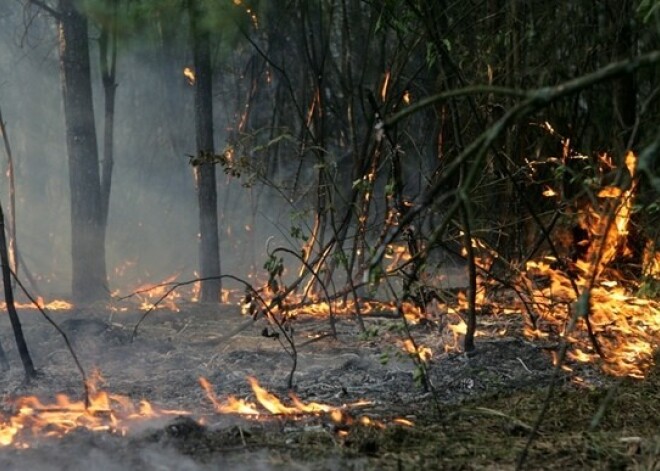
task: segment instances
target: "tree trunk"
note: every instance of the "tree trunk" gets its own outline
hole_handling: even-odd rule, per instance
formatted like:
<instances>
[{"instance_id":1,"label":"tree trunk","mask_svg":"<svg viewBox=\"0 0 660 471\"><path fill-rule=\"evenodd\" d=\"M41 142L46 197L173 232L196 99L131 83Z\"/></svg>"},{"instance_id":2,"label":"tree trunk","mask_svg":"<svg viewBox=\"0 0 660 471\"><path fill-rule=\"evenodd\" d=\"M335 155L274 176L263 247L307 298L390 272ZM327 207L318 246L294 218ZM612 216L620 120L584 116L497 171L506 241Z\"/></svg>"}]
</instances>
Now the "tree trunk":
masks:
<instances>
[{"instance_id":1,"label":"tree trunk","mask_svg":"<svg viewBox=\"0 0 660 471\"><path fill-rule=\"evenodd\" d=\"M195 120L197 153L200 163L194 167L195 179L199 210L199 269L200 278L219 277L220 271L216 175L214 164L203 156L214 155L212 91L212 78L209 33L200 27L198 21L201 13L198 2L190 0L189 5L195 74ZM201 282L200 302L219 302L221 298L221 282L218 278Z\"/></svg>"},{"instance_id":2,"label":"tree trunk","mask_svg":"<svg viewBox=\"0 0 660 471\"><path fill-rule=\"evenodd\" d=\"M116 78L117 42L116 28L117 16L117 4L115 0L111 23L102 25L99 41L99 48L101 75L104 92L104 125L103 154L101 178L101 222L103 228L107 227L114 160L114 129Z\"/></svg>"},{"instance_id":3,"label":"tree trunk","mask_svg":"<svg viewBox=\"0 0 660 471\"><path fill-rule=\"evenodd\" d=\"M2 273L5 301L12 328L14 333L18 351L23 364L27 382L36 376L36 371L33 364L22 329L21 323L16 310L11 282L11 274L5 234L4 213L0 205L0 262ZM4 352L0 346L0 362L2 362L3 368L7 369L8 364Z\"/></svg>"},{"instance_id":4,"label":"tree trunk","mask_svg":"<svg viewBox=\"0 0 660 471\"><path fill-rule=\"evenodd\" d=\"M73 0L59 0L59 28L60 62L69 167L71 211L72 275L72 296L75 303L84 303L106 298L108 294L105 255L105 227L102 221L102 213L99 164L91 85L87 19L75 8Z\"/></svg>"},{"instance_id":5,"label":"tree trunk","mask_svg":"<svg viewBox=\"0 0 660 471\"><path fill-rule=\"evenodd\" d=\"M634 74L630 73L623 76L614 83L614 102L623 132L621 145L623 149L633 148L635 143L631 139L637 115L637 92ZM614 25L613 37L616 38L614 43L615 55L614 60L623 60L636 56L636 41L632 26L635 10L632 0L625 0L620 3L615 3L614 10L620 14L612 19Z\"/></svg>"},{"instance_id":6,"label":"tree trunk","mask_svg":"<svg viewBox=\"0 0 660 471\"><path fill-rule=\"evenodd\" d=\"M2 135L7 160L7 164L5 173L7 177L9 188L9 204L7 232L8 238L8 252L10 268L17 274L18 270L18 253L16 239L16 212L15 189L15 180L14 161L9 139L1 111L0 112L0 135Z\"/></svg>"}]
</instances>

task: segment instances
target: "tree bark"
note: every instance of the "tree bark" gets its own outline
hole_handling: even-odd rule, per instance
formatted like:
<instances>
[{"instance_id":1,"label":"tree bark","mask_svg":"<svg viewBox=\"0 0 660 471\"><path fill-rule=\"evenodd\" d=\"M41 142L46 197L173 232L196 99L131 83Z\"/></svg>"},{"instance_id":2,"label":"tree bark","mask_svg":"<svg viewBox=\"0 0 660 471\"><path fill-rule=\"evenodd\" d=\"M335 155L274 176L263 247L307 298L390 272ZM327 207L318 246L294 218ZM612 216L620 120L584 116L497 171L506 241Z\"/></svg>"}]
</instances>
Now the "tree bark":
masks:
<instances>
[{"instance_id":1,"label":"tree bark","mask_svg":"<svg viewBox=\"0 0 660 471\"><path fill-rule=\"evenodd\" d=\"M221 282L219 278L208 279L210 277L219 277L220 271L216 172L214 164L203 156L214 155L212 88L212 77L209 32L200 27L199 22L202 12L197 1L189 0L189 6L195 76L195 114L196 144L199 164L194 166L194 170L199 212L199 276L207 280L201 282L200 302L219 302L221 298Z\"/></svg>"},{"instance_id":2,"label":"tree bark","mask_svg":"<svg viewBox=\"0 0 660 471\"><path fill-rule=\"evenodd\" d=\"M85 303L107 298L108 294L105 255L105 227L102 220L102 212L98 152L92 96L87 18L75 7L73 0L59 0L59 30L60 64L69 170L71 213L72 295L75 303Z\"/></svg>"}]
</instances>

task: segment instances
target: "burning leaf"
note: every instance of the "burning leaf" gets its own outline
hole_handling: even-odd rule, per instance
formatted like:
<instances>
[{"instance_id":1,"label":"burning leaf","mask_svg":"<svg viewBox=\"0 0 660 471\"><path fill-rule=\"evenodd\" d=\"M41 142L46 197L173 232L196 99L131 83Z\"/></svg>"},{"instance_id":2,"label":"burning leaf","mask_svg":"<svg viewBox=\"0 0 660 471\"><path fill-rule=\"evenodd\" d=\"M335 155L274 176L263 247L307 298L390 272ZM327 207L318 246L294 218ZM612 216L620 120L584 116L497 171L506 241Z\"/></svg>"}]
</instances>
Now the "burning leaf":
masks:
<instances>
[{"instance_id":1,"label":"burning leaf","mask_svg":"<svg viewBox=\"0 0 660 471\"><path fill-rule=\"evenodd\" d=\"M415 346L411 339L406 339L403 343L404 350L412 356L417 358L421 361L425 363L431 360L432 356L432 351L429 347L421 346Z\"/></svg>"}]
</instances>

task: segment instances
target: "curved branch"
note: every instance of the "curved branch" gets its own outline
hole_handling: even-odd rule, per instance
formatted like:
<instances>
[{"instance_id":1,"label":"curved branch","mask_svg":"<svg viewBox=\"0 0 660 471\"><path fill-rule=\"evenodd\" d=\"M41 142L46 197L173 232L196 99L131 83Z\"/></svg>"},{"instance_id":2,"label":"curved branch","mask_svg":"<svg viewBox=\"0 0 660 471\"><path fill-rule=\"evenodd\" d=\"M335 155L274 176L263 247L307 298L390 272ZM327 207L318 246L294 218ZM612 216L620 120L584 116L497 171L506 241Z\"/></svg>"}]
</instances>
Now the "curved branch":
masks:
<instances>
[{"instance_id":1,"label":"curved branch","mask_svg":"<svg viewBox=\"0 0 660 471\"><path fill-rule=\"evenodd\" d=\"M476 86L470 86L436 94L422 99L385 119L385 126L388 127L393 125L404 118L421 110L437 103L464 96L482 94L493 94L523 98L528 98L534 93L531 92L513 89L506 87L496 86L478 85Z\"/></svg>"},{"instance_id":2,"label":"curved branch","mask_svg":"<svg viewBox=\"0 0 660 471\"><path fill-rule=\"evenodd\" d=\"M555 86L539 88L525 94L527 98L509 110L496 122L469 145L461 153L446 169L443 175L426 191L420 204L414 208L410 209L399 225L392 230L377 250L372 259L371 265L372 269L379 264L385 253L385 248L398 235L402 228L406 227L425 209L432 204L440 192L445 188L445 184L468 159L474 158L469 175L465 180L465 188L469 188L482 164L489 146L511 125L522 118L526 117L560 99L594 85L623 75L631 73L640 68L650 66L660 62L660 50L656 50L628 60L610 64L592 73L576 78ZM468 90L475 94L477 89L484 91L485 87L468 87L463 89L453 91L451 96L467 95ZM395 115L385 120L386 125L391 125L404 116ZM458 204L454 204L451 213L458 209ZM448 97L443 95L438 101Z\"/></svg>"}]
</instances>

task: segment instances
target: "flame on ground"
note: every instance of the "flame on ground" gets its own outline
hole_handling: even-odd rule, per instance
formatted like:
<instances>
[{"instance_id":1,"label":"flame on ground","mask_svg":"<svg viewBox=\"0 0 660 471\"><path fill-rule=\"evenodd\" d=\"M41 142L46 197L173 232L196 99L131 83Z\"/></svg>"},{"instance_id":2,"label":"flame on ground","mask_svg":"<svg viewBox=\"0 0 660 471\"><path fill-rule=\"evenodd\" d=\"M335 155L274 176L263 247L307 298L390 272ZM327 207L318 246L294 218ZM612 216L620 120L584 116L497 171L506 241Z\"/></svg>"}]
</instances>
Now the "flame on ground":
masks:
<instances>
[{"instance_id":1,"label":"flame on ground","mask_svg":"<svg viewBox=\"0 0 660 471\"><path fill-rule=\"evenodd\" d=\"M257 418L265 416L285 416L294 418L299 416L320 415L328 415L338 428L337 432L340 437L348 434L347 428L357 424L382 429L386 428L386 423L371 418L365 415L354 418L348 410L371 405L370 401L363 400L340 406L336 406L315 402L304 402L293 393L288 394L292 405L285 405L281 399L261 386L255 377L247 377L256 399L256 403L230 396L222 401L217 397L212 386L206 378L200 377L199 382L217 412L225 414L235 414L253 416ZM415 426L413 422L404 418L394 418L392 424L409 427Z\"/></svg>"},{"instance_id":2,"label":"flame on ground","mask_svg":"<svg viewBox=\"0 0 660 471\"><path fill-rule=\"evenodd\" d=\"M90 404L87 408L83 400L76 401L63 394L57 394L54 403L45 403L35 396L21 397L12 402L13 415L0 419L0 446L12 445L19 448L29 447L29 438L34 437L60 437L78 428L83 428L93 431L102 431L125 435L129 430L132 424L149 419L166 416L187 415L187 411L162 409L152 406L147 400L142 400L135 404L133 400L123 395L111 394L98 389L97 384L103 380L97 371L89 380Z\"/></svg>"},{"instance_id":3,"label":"flame on ground","mask_svg":"<svg viewBox=\"0 0 660 471\"><path fill-rule=\"evenodd\" d=\"M258 415L266 413L273 415L289 415L312 414L326 413L348 407L358 407L370 404L366 401L361 401L345 406L340 407L314 402L305 403L292 393L289 395L291 402L290 406L284 404L278 397L264 389L254 377L248 377L247 379L255 395L257 403L251 402L231 396L222 401L217 397L212 386L205 377L200 377L199 381L207 396L214 406L217 412L224 413L231 413L247 415Z\"/></svg>"},{"instance_id":4,"label":"flame on ground","mask_svg":"<svg viewBox=\"0 0 660 471\"><path fill-rule=\"evenodd\" d=\"M616 281L608 280L599 283L591 289L589 318L595 335L603 352L602 367L605 372L618 376L629 376L641 378L652 363L654 351L658 348L660 336L660 302L636 297ZM573 289L572 282L576 284L580 292L587 288L587 280L583 275L572 281L564 271L553 268L552 259L546 261L528 262L526 274L520 281L527 285L527 301L539 316L537 323L544 327L538 329L526 328L525 334L530 338L547 337L546 330L555 330L564 336L564 330L576 307L578 296ZM567 338L576 347L571 353L571 359L580 362L590 362L599 361L592 344L586 333L587 327L584 318L579 318L576 329ZM536 281L543 280L547 285Z\"/></svg>"},{"instance_id":5,"label":"flame on ground","mask_svg":"<svg viewBox=\"0 0 660 471\"><path fill-rule=\"evenodd\" d=\"M22 397L10 402L14 411L9 417L0 418L0 446L12 446L16 448L28 448L36 437L61 437L77 429L82 428L95 432L107 432L122 435L127 434L133 425L151 419L168 416L190 415L188 411L156 408L144 399L136 403L126 396L108 393L98 388L98 384L104 382L99 372L94 372L89 381L90 403L87 408L83 400L73 400L63 394L58 394L53 403L45 403L35 396ZM255 378L247 378L257 399L257 404L230 396L223 400L218 399L208 381L202 376L199 381L217 412L247 415L257 419L264 416L287 416L292 417L327 414L338 427L337 432L339 436L344 436L348 433L347 428L356 424L384 429L387 424L364 415L355 419L347 410L368 405L369 401L359 401L348 405L336 406L314 402L303 402L294 393L290 394L291 405L286 405L275 395L263 388ZM414 422L404 418L394 418L391 423L401 426L412 427Z\"/></svg>"},{"instance_id":6,"label":"flame on ground","mask_svg":"<svg viewBox=\"0 0 660 471\"><path fill-rule=\"evenodd\" d=\"M432 350L428 347L420 345L415 345L411 339L405 339L402 344L402 348L410 355L418 359L423 363L427 363L431 360L433 355Z\"/></svg>"},{"instance_id":7,"label":"flame on ground","mask_svg":"<svg viewBox=\"0 0 660 471\"><path fill-rule=\"evenodd\" d=\"M43 298L40 295L37 299L37 303L40 308L45 309L52 311L65 310L69 310L73 308L73 304L65 300L58 299L53 301L45 302ZM16 302L14 306L18 309L35 309L35 305L31 302ZM0 309L6 310L7 306L5 302L0 302Z\"/></svg>"},{"instance_id":8,"label":"flame on ground","mask_svg":"<svg viewBox=\"0 0 660 471\"><path fill-rule=\"evenodd\" d=\"M172 291L173 286L177 284L181 273L174 273L157 283L149 283L143 284L133 289L132 291L140 302L139 307L142 310L164 309L179 313L181 309L179 305L183 301L188 300L193 303L199 301L199 295L201 288L201 282L198 281L190 284L185 283ZM220 297L221 302L228 303L239 299L238 290L223 288ZM196 278L199 276L197 272L193 272Z\"/></svg>"},{"instance_id":9,"label":"flame on ground","mask_svg":"<svg viewBox=\"0 0 660 471\"><path fill-rule=\"evenodd\" d=\"M335 300L330 303L321 300L298 307L294 307L287 310L287 315L291 317L295 317L299 315L310 315L323 317L328 316L331 311L334 315L343 316L355 315L357 311L354 300L349 299L345 301L341 300ZM369 315L380 311L385 312L390 312L398 310L395 302L379 301L359 301L359 309L362 315ZM415 324L428 317L419 307L408 301L403 301L401 305L402 312L408 322Z\"/></svg>"},{"instance_id":10,"label":"flame on ground","mask_svg":"<svg viewBox=\"0 0 660 471\"><path fill-rule=\"evenodd\" d=\"M577 309L581 308L578 301L586 290L590 290L589 296L588 317L603 355L600 359L591 340L587 334L587 323L583 317L578 319L577 328L566 338L574 347L568 358L578 362L600 362L604 371L612 375L642 378L652 363L654 353L660 343L660 302L636 297L632 292L640 285L634 280L626 279L625 275L611 265L614 261L631 256L628 236L635 189L634 183L627 191L611 186L603 188L597 193L601 207L587 209L581 223L590 235L584 260L578 260L572 269L565 268L566 263L551 257L527 262L525 272L521 274L520 283L525 289L525 303L532 307L539 317L536 330L528 326L525 332L530 338L547 337L543 330L554 330L564 337L566 327ZM643 259L647 276L655 277L654 268L660 261L660 256L648 245ZM635 173L636 157L628 152L624 162L632 178ZM545 324L539 329L538 324Z\"/></svg>"},{"instance_id":11,"label":"flame on ground","mask_svg":"<svg viewBox=\"0 0 660 471\"><path fill-rule=\"evenodd\" d=\"M516 283L520 298L501 300L493 297L493 288L499 284L477 275L476 306L478 310L502 314L517 314L530 311L536 319L535 326L528 324L523 331L528 338L549 340L564 337L572 345L567 358L572 362L598 364L607 374L642 378L652 365L654 353L660 345L660 301L637 297L640 286L639 276L625 273L625 260L630 260L633 252L629 246L631 231L631 218L637 182L632 178L632 184L626 189L610 186L595 191L596 205L587 207L581 216L580 225L588 235L588 240L578 242L585 253L575 262L548 257L527 262ZM465 294L460 292L455 303L446 305L447 314L458 317L458 322L446 325L454 337L454 343L445 345L445 351L456 350L459 337L465 335L466 325L462 317L468 306ZM660 272L660 255L650 241L643 252L642 277L657 282ZM589 295L588 318L603 357L599 356L587 330L587 323L584 317L579 318L574 329L566 336L566 329L577 308L584 309L579 302L586 290L590 290ZM474 262L487 273L498 255L483 242L473 238L472 245L478 256ZM631 177L635 176L635 156L630 152L625 158L625 165ZM555 196L560 193L548 187L543 191L545 196ZM615 167L609 159L601 155L601 159L610 169ZM483 326L485 320L479 319L478 325ZM478 329L477 336L486 334ZM564 364L564 369L570 371L571 367Z\"/></svg>"}]
</instances>

